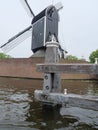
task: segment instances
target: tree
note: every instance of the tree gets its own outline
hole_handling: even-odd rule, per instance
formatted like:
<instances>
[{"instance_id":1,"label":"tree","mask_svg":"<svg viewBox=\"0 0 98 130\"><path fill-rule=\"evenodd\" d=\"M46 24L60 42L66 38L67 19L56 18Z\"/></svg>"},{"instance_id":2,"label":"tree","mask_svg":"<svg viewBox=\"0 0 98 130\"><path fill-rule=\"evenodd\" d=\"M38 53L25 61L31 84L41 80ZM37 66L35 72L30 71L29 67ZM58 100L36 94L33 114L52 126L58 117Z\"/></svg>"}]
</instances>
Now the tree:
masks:
<instances>
[{"instance_id":1,"label":"tree","mask_svg":"<svg viewBox=\"0 0 98 130\"><path fill-rule=\"evenodd\" d=\"M74 60L75 61L79 59L75 56L69 55L65 58L68 60Z\"/></svg>"},{"instance_id":2,"label":"tree","mask_svg":"<svg viewBox=\"0 0 98 130\"><path fill-rule=\"evenodd\" d=\"M98 48L97 50L92 52L89 57L90 62L93 63L95 62L95 58L98 58Z\"/></svg>"},{"instance_id":3,"label":"tree","mask_svg":"<svg viewBox=\"0 0 98 130\"><path fill-rule=\"evenodd\" d=\"M10 58L12 57L3 53L0 53L0 59Z\"/></svg>"}]
</instances>

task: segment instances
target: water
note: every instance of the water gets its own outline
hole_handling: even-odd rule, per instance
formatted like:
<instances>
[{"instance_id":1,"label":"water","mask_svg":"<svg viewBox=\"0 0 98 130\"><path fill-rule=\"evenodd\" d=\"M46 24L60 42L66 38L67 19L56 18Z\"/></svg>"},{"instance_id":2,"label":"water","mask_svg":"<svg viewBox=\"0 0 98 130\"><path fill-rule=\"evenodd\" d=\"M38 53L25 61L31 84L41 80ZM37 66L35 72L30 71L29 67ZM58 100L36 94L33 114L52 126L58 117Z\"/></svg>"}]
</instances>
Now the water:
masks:
<instances>
[{"instance_id":1,"label":"water","mask_svg":"<svg viewBox=\"0 0 98 130\"><path fill-rule=\"evenodd\" d=\"M42 104L34 101L33 93L35 89L42 89L43 80L39 80L23 79L0 78L0 130L98 130L98 111L96 111L74 107L75 108L65 108L63 107L59 109L59 108L52 109L51 111L47 109L43 109ZM94 81L72 80L64 80L63 79L62 84L63 89L67 88L69 93L72 93L84 95L89 95L98 96L98 82Z\"/></svg>"}]
</instances>

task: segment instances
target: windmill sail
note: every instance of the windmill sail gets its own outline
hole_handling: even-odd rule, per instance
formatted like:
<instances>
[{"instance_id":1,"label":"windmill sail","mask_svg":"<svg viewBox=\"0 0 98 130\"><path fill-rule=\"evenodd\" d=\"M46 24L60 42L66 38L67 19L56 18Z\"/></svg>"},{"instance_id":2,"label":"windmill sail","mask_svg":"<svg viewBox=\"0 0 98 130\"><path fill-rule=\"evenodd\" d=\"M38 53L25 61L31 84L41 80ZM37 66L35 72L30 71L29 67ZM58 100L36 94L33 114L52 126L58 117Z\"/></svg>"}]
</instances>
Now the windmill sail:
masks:
<instances>
[{"instance_id":1,"label":"windmill sail","mask_svg":"<svg viewBox=\"0 0 98 130\"><path fill-rule=\"evenodd\" d=\"M27 1L28 0L20 0L20 1L22 4L27 13L30 17L34 17L35 16Z\"/></svg>"},{"instance_id":2,"label":"windmill sail","mask_svg":"<svg viewBox=\"0 0 98 130\"><path fill-rule=\"evenodd\" d=\"M58 2L58 3L54 5L58 12L59 11L63 8L63 6L61 2L60 2Z\"/></svg>"},{"instance_id":3,"label":"windmill sail","mask_svg":"<svg viewBox=\"0 0 98 130\"><path fill-rule=\"evenodd\" d=\"M0 46L1 49L6 53L11 50L15 47L26 39L31 36L31 31L32 33L31 29L32 31L32 26L30 26L24 30L16 35L10 39L9 38L8 42Z\"/></svg>"}]
</instances>

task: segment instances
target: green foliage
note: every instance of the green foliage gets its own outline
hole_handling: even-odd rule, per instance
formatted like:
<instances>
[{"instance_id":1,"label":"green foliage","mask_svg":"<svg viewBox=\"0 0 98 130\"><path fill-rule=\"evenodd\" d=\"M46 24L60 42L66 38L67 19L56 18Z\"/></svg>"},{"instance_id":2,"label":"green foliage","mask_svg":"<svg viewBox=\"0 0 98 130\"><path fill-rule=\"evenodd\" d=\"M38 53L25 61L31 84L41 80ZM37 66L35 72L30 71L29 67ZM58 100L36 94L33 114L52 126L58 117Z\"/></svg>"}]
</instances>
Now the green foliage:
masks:
<instances>
[{"instance_id":1,"label":"green foliage","mask_svg":"<svg viewBox=\"0 0 98 130\"><path fill-rule=\"evenodd\" d=\"M12 57L3 53L0 53L0 59L10 58Z\"/></svg>"},{"instance_id":2,"label":"green foliage","mask_svg":"<svg viewBox=\"0 0 98 130\"><path fill-rule=\"evenodd\" d=\"M66 60L74 60L75 61L79 59L75 56L69 55L66 57Z\"/></svg>"},{"instance_id":3,"label":"green foliage","mask_svg":"<svg viewBox=\"0 0 98 130\"><path fill-rule=\"evenodd\" d=\"M93 63L95 62L95 58L98 58L98 48L97 50L92 52L89 57L90 62Z\"/></svg>"}]
</instances>

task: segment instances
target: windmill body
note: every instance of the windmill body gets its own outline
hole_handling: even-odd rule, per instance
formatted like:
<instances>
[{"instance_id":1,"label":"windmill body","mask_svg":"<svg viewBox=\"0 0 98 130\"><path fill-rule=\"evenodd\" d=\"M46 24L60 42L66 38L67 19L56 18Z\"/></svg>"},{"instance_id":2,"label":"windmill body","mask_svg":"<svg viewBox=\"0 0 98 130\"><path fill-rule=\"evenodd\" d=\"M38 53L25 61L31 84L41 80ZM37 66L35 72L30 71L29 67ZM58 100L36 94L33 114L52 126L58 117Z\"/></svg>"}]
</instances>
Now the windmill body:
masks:
<instances>
[{"instance_id":1,"label":"windmill body","mask_svg":"<svg viewBox=\"0 0 98 130\"><path fill-rule=\"evenodd\" d=\"M45 48L45 43L48 42L51 36L51 34L52 36L53 34L58 42L58 20L59 22L58 16L58 12L54 6L49 6L36 16L34 18L32 21L32 46L31 48L33 52L35 52L40 49Z\"/></svg>"},{"instance_id":2,"label":"windmill body","mask_svg":"<svg viewBox=\"0 0 98 130\"><path fill-rule=\"evenodd\" d=\"M20 0L24 7L26 11L29 15L30 17L31 15L32 19L31 25L22 31L18 33L18 34L11 38L4 44L0 46L1 49L6 53L11 50L26 39L27 39L30 35L32 39L31 42L31 49L34 53L41 50L46 48L45 44L50 40L51 40L51 35L52 37L53 35L58 43L58 26L59 18L58 11L62 8L62 4L61 6L60 3L55 6L51 5L52 6L49 6L42 11L37 15L35 16L27 1L28 0Z\"/></svg>"}]
</instances>

